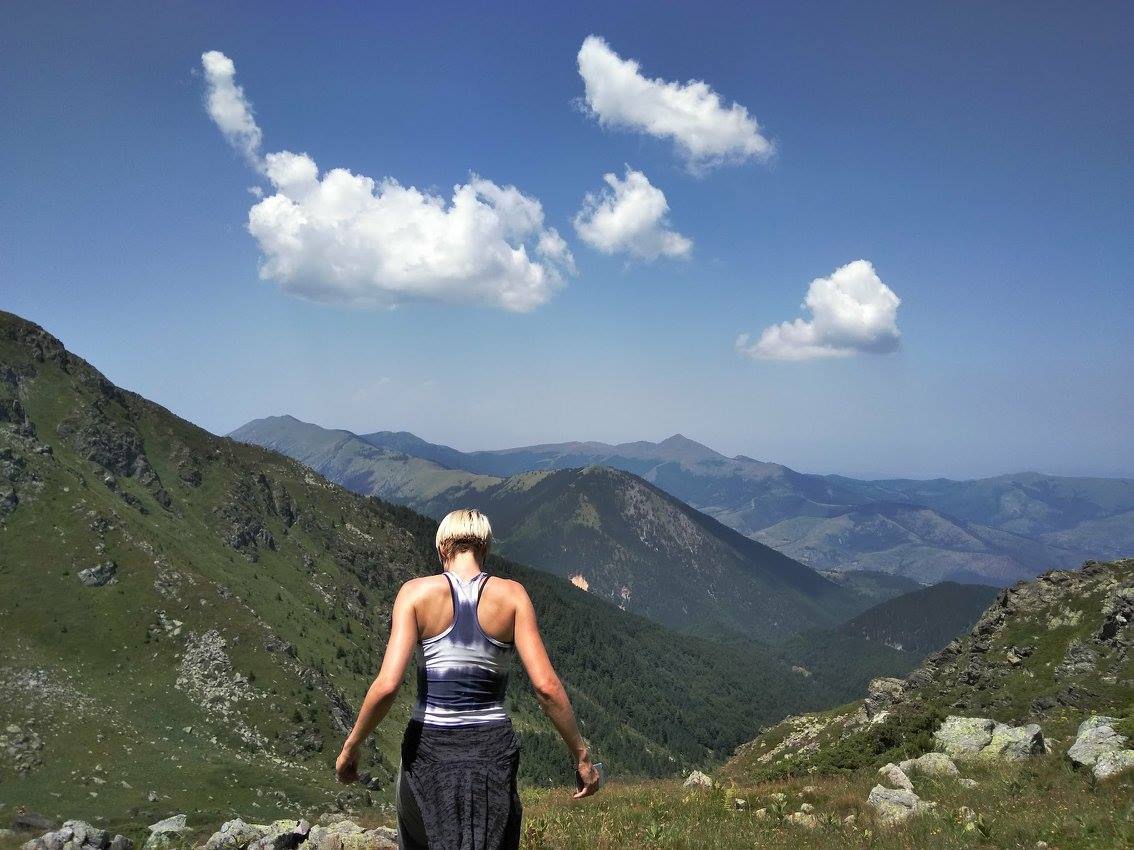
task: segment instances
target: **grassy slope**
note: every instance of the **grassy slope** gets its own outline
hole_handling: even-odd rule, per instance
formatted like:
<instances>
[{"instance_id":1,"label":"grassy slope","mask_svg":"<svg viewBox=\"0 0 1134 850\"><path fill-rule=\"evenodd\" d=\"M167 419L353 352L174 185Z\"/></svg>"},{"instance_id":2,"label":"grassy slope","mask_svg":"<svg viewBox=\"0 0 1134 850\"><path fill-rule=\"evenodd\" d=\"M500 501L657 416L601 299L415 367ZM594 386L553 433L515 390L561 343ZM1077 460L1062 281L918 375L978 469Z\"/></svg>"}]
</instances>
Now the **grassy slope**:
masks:
<instances>
[{"instance_id":1,"label":"grassy slope","mask_svg":"<svg viewBox=\"0 0 1134 850\"><path fill-rule=\"evenodd\" d=\"M1092 712L1122 717L1134 732L1134 658L1112 640L1104 639L1104 603L1118 592L1130 593L1134 582L1134 559L1106 564L1090 564L1077 572L1051 573L1003 592L967 635L931 657L908 677L903 698L877 723L862 723L859 703L788 719L764 731L758 738L740 748L723 769L723 775L738 781L754 781L788 775L854 771L926 752L940 720L948 714L988 717L1007 723L1039 722L1046 735L1062 742L1062 750L1072 742L1077 725ZM1089 669L1067 671L1062 665L1072 644L1081 644L1095 653L1095 665ZM775 748L786 740L793 742L781 752Z\"/></svg>"},{"instance_id":2,"label":"grassy slope","mask_svg":"<svg viewBox=\"0 0 1134 850\"><path fill-rule=\"evenodd\" d=\"M0 527L0 729L12 723L42 739L38 766L24 775L0 765L4 804L21 803L60 817L88 817L111 823L187 811L195 822L217 822L235 811L256 819L326 808L340 792L328 770L344 729L380 658L393 594L404 579L431 570L433 522L414 513L347 492L279 454L210 435L136 395L122 392L32 324L0 313L0 501L12 490ZM755 646L730 649L674 634L583 593L560 579L495 558L490 568L524 581L537 605L550 649L600 755L620 774L667 775L724 755L760 723L824 701L825 693ZM524 738L526 780L565 781L567 772L559 744L540 716L522 675L516 675L508 698ZM410 698L407 688L377 737L370 768L381 778L390 776ZM194 666L201 688L178 682L185 659L213 631L226 642L211 662ZM118 565L118 583L96 588L80 585L77 570L109 559ZM206 690L228 695L227 707L209 700Z\"/></svg>"},{"instance_id":3,"label":"grassy slope","mask_svg":"<svg viewBox=\"0 0 1134 850\"><path fill-rule=\"evenodd\" d=\"M965 774L980 784L970 790L951 780L916 779L919 793L938 804L934 812L896 828L878 824L865 800L877 778L871 770L843 776L822 776L754 783L745 781L708 792L686 790L673 781L615 785L584 805L570 804L561 792L532 789L526 795L524 850L548 850L552 848L654 848L740 850L756 847L778 850L843 850L850 847L865 850L976 850L980 848L1020 848L1026 850L1046 845L1061 850L1110 850L1134 846L1134 780L1130 776L1107 783L1093 784L1088 774L1073 770L1058 756L1046 756L1018 764L965 769ZM811 804L821 824L812 830L783 821L783 815L796 811L803 802ZM959 811L963 805L979 816L979 827L967 831ZM738 812L732 803L737 798L745 800L748 808ZM754 814L761 807L770 813L765 821ZM771 795L784 793L788 799L779 804ZM853 814L852 825L842 822Z\"/></svg>"}]
</instances>

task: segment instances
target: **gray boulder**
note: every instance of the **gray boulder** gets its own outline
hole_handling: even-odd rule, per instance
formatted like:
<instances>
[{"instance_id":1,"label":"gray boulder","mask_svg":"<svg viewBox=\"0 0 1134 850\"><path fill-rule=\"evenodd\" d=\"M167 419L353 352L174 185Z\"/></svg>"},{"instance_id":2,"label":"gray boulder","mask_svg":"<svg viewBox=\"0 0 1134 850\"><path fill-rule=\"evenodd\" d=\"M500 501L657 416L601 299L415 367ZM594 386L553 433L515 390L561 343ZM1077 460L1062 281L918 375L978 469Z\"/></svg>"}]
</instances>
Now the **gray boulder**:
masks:
<instances>
[{"instance_id":1,"label":"gray boulder","mask_svg":"<svg viewBox=\"0 0 1134 850\"><path fill-rule=\"evenodd\" d=\"M314 850L396 850L397 845L396 831L388 828L378 828L367 830L348 820L341 820L337 822L312 827L306 843Z\"/></svg>"},{"instance_id":2,"label":"gray boulder","mask_svg":"<svg viewBox=\"0 0 1134 850\"><path fill-rule=\"evenodd\" d=\"M1014 727L997 723L994 728L991 740L979 754L981 758L996 760L1022 760L1032 756L1044 754L1047 750L1045 741L1040 728L1037 724L1029 724L1025 726Z\"/></svg>"},{"instance_id":3,"label":"gray boulder","mask_svg":"<svg viewBox=\"0 0 1134 850\"><path fill-rule=\"evenodd\" d=\"M881 822L885 824L894 824L902 822L915 815L923 813L934 807L935 803L929 803L922 800L911 790L903 789L890 789L877 784L871 791L868 797L867 802L876 812Z\"/></svg>"},{"instance_id":4,"label":"gray boulder","mask_svg":"<svg viewBox=\"0 0 1134 850\"><path fill-rule=\"evenodd\" d=\"M948 716L934 736L936 746L947 755L955 759L1018 760L1047 752L1046 744L1039 726L1035 724L1023 726L1011 726L985 718Z\"/></svg>"},{"instance_id":5,"label":"gray boulder","mask_svg":"<svg viewBox=\"0 0 1134 850\"><path fill-rule=\"evenodd\" d=\"M1124 772L1134 766L1134 750L1127 748L1127 738L1116 731L1115 726L1119 721L1115 718L1103 715L1093 715L1079 725L1077 732L1076 739L1067 752L1068 757L1078 766L1091 769L1097 779L1106 779Z\"/></svg>"},{"instance_id":6,"label":"gray boulder","mask_svg":"<svg viewBox=\"0 0 1134 850\"><path fill-rule=\"evenodd\" d=\"M918 773L929 776L950 776L954 777L959 775L958 768L950 758L942 753L931 752L914 759L903 760L898 766L905 774Z\"/></svg>"},{"instance_id":7,"label":"gray boulder","mask_svg":"<svg viewBox=\"0 0 1134 850\"><path fill-rule=\"evenodd\" d=\"M266 831L265 826L249 824L239 818L222 823L220 830L214 833L205 843L204 850L244 850L250 843L263 837Z\"/></svg>"},{"instance_id":8,"label":"gray boulder","mask_svg":"<svg viewBox=\"0 0 1134 850\"><path fill-rule=\"evenodd\" d=\"M902 700L906 683L903 679L891 677L880 677L870 681L861 711L866 720L874 720L883 714L886 709Z\"/></svg>"},{"instance_id":9,"label":"gray boulder","mask_svg":"<svg viewBox=\"0 0 1134 850\"><path fill-rule=\"evenodd\" d=\"M188 835L187 818L186 814L178 814L162 820L148 827L150 834L145 841L144 850L167 850L167 848L177 847L185 843Z\"/></svg>"},{"instance_id":10,"label":"gray boulder","mask_svg":"<svg viewBox=\"0 0 1134 850\"><path fill-rule=\"evenodd\" d=\"M889 763L879 769L879 774L884 782L888 783L890 787L913 791L913 786L911 781L905 771L899 766L892 763Z\"/></svg>"},{"instance_id":11,"label":"gray boulder","mask_svg":"<svg viewBox=\"0 0 1134 850\"><path fill-rule=\"evenodd\" d=\"M117 582L117 565L112 561L107 561L78 571L78 577L81 583L88 587L100 587Z\"/></svg>"},{"instance_id":12,"label":"gray boulder","mask_svg":"<svg viewBox=\"0 0 1134 850\"><path fill-rule=\"evenodd\" d=\"M1110 779L1134 768L1134 750L1126 749L1113 752L1105 753L1099 757L1093 768L1094 776L1100 781Z\"/></svg>"},{"instance_id":13,"label":"gray boulder","mask_svg":"<svg viewBox=\"0 0 1134 850\"><path fill-rule=\"evenodd\" d=\"M106 830L99 829L84 821L78 820L68 820L57 830L50 831L24 844L21 850L132 850L133 842L121 835L117 835L112 838Z\"/></svg>"},{"instance_id":14,"label":"gray boulder","mask_svg":"<svg viewBox=\"0 0 1134 850\"><path fill-rule=\"evenodd\" d=\"M683 788L690 788L694 787L709 788L713 787L713 781L709 776L698 770L694 770L688 775L683 784Z\"/></svg>"},{"instance_id":15,"label":"gray boulder","mask_svg":"<svg viewBox=\"0 0 1134 850\"><path fill-rule=\"evenodd\" d=\"M305 820L277 820L265 828L261 836L248 845L249 850L294 850L302 843L306 841L311 830L311 825Z\"/></svg>"},{"instance_id":16,"label":"gray boulder","mask_svg":"<svg viewBox=\"0 0 1134 850\"><path fill-rule=\"evenodd\" d=\"M974 757L991 741L995 722L990 719L955 716L948 716L934 735L934 742L938 749L953 758Z\"/></svg>"}]
</instances>

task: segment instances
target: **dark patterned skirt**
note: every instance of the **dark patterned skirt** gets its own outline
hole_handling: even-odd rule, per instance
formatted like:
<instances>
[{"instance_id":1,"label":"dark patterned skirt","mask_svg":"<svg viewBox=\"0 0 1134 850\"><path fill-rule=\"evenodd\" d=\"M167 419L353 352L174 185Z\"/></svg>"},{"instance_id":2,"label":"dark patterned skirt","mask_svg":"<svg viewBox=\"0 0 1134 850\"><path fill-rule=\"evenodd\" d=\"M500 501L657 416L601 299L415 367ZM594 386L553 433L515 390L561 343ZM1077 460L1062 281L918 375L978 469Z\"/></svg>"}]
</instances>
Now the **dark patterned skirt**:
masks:
<instances>
[{"instance_id":1,"label":"dark patterned skirt","mask_svg":"<svg viewBox=\"0 0 1134 850\"><path fill-rule=\"evenodd\" d=\"M405 850L515 850L520 843L522 810L516 781L520 750L519 740L509 720L489 724L461 727L437 727L411 721L404 734L397 792L399 846Z\"/></svg>"}]
</instances>

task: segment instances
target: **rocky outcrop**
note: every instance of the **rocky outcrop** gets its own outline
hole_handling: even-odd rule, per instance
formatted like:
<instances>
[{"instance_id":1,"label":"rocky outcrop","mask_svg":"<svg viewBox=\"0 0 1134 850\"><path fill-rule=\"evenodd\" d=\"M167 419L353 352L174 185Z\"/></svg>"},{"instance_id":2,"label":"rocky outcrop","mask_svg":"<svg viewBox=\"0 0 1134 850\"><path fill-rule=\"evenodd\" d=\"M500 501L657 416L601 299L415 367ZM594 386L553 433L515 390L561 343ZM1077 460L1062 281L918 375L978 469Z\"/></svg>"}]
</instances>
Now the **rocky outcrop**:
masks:
<instances>
[{"instance_id":1,"label":"rocky outcrop","mask_svg":"<svg viewBox=\"0 0 1134 850\"><path fill-rule=\"evenodd\" d=\"M9 723L0 734L0 748L5 758L6 765L22 775L30 772L42 764L42 751L45 745L42 739L34 730Z\"/></svg>"},{"instance_id":2,"label":"rocky outcrop","mask_svg":"<svg viewBox=\"0 0 1134 850\"><path fill-rule=\"evenodd\" d=\"M87 587L99 587L117 583L117 564L112 561L106 561L78 571L78 580Z\"/></svg>"},{"instance_id":3,"label":"rocky outcrop","mask_svg":"<svg viewBox=\"0 0 1134 850\"><path fill-rule=\"evenodd\" d=\"M1040 727L1035 724L1014 727L985 718L948 716L934 735L934 741L939 750L954 758L968 758L1018 760L1046 752L1046 746Z\"/></svg>"},{"instance_id":4,"label":"rocky outcrop","mask_svg":"<svg viewBox=\"0 0 1134 850\"><path fill-rule=\"evenodd\" d=\"M1068 750L1067 757L1078 766L1091 769L1095 777L1100 780L1107 779L1134 768L1134 750L1127 748L1128 739L1115 730L1115 726L1118 722L1116 718L1102 715L1093 715L1079 725L1075 741Z\"/></svg>"},{"instance_id":5,"label":"rocky outcrop","mask_svg":"<svg viewBox=\"0 0 1134 850\"><path fill-rule=\"evenodd\" d=\"M901 701L906 684L904 680L892 677L881 677L873 679L869 684L866 697L862 706L862 712L864 719L874 721L883 716L888 708Z\"/></svg>"},{"instance_id":6,"label":"rocky outcrop","mask_svg":"<svg viewBox=\"0 0 1134 850\"><path fill-rule=\"evenodd\" d=\"M76 411L58 424L57 432L81 457L103 469L107 474L104 481L110 489L116 490L115 477L129 477L141 484L162 507L168 510L172 505L172 500L163 487L147 456L142 438L132 423L124 422L107 413L105 404L100 401ZM129 495L124 490L118 494L124 498ZM112 398L119 398L116 390Z\"/></svg>"},{"instance_id":7,"label":"rocky outcrop","mask_svg":"<svg viewBox=\"0 0 1134 850\"><path fill-rule=\"evenodd\" d=\"M31 840L22 845L22 850L133 850L133 842L121 834L112 836L105 830L99 829L82 820L68 820L59 829L47 832L41 836Z\"/></svg>"},{"instance_id":8,"label":"rocky outcrop","mask_svg":"<svg viewBox=\"0 0 1134 850\"><path fill-rule=\"evenodd\" d=\"M239 711L239 704L254 697L252 687L246 676L235 671L227 652L227 642L216 629L200 634L190 632L178 671L177 687L209 714L234 730L245 743L262 748L267 742L263 735L245 722Z\"/></svg>"}]
</instances>

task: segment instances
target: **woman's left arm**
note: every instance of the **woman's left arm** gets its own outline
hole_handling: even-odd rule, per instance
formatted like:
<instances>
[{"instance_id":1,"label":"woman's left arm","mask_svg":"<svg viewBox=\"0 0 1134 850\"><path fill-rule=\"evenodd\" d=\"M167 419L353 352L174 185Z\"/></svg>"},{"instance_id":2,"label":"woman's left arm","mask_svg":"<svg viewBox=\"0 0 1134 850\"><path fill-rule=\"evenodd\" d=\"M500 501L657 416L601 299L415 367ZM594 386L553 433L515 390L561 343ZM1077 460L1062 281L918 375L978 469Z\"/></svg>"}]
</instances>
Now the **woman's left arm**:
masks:
<instances>
[{"instance_id":1,"label":"woman's left arm","mask_svg":"<svg viewBox=\"0 0 1134 850\"><path fill-rule=\"evenodd\" d=\"M394 603L390 635L380 671L369 689L352 730L346 739L336 762L336 776L341 783L351 783L358 779L358 761L361 745L386 715L397 694L418 638L418 629L411 588L412 581L403 585Z\"/></svg>"}]
</instances>

